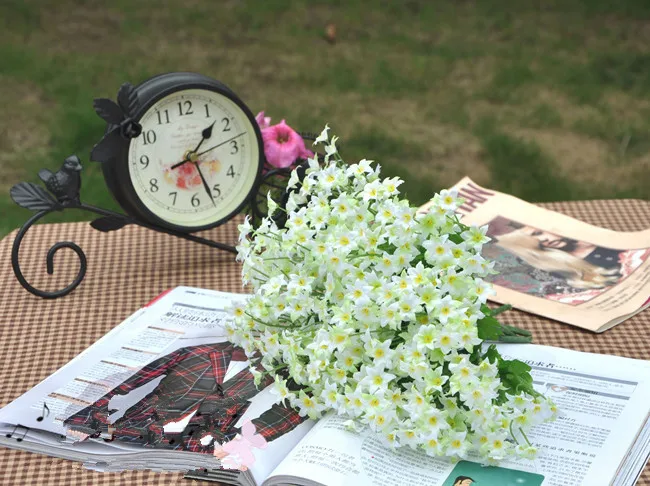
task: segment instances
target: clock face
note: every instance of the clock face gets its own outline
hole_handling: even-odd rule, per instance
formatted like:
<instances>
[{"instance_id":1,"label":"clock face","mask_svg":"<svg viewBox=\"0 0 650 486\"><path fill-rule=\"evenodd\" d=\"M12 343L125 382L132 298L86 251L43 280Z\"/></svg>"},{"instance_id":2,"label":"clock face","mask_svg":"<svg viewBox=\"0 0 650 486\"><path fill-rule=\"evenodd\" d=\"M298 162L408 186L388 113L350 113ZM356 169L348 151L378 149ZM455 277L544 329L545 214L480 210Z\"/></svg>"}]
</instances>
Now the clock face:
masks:
<instances>
[{"instance_id":1,"label":"clock face","mask_svg":"<svg viewBox=\"0 0 650 486\"><path fill-rule=\"evenodd\" d=\"M175 92L156 101L139 119L143 132L131 141L128 153L128 165L131 182L139 200L153 214L167 223L184 228L198 228L213 225L227 218L237 211L254 187L260 166L260 148L253 122L236 103L222 94L204 89L189 89ZM208 128L209 138L202 139Z\"/></svg>"}]
</instances>

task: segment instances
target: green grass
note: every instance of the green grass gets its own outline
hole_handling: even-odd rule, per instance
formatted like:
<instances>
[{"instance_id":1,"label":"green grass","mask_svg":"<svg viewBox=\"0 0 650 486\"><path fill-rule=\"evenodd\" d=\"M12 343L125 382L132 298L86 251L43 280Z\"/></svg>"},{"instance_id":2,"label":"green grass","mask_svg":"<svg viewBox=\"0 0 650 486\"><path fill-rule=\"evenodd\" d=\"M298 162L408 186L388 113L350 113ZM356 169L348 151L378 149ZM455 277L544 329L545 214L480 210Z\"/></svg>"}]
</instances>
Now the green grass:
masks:
<instances>
[{"instance_id":1,"label":"green grass","mask_svg":"<svg viewBox=\"0 0 650 486\"><path fill-rule=\"evenodd\" d=\"M403 2L302 0L155 2L151 0L92 3L69 0L4 1L0 3L0 143L0 236L21 225L30 214L14 205L7 196L10 186L22 180L35 181L40 167L57 168L68 154L77 153L84 163L82 199L89 203L117 209L103 183L100 168L87 160L93 144L101 138L105 126L92 110L93 97L113 97L123 81L137 83L159 72L182 70L198 71L223 81L242 97L254 112L264 110L277 121L283 118L298 130L318 132L327 121L341 138L342 153L351 161L364 157L380 162L386 175L399 175L407 181L402 187L415 205L468 174L484 185L533 201L618 197L650 198L650 173L650 3L644 0L553 0L539 3L493 0L479 2L408 0ZM92 216L76 212L53 215L48 221L86 219ZM335 23L338 37L333 45L323 38L328 23ZM596 154L587 172L580 164L580 154Z\"/></svg>"},{"instance_id":2,"label":"green grass","mask_svg":"<svg viewBox=\"0 0 650 486\"><path fill-rule=\"evenodd\" d=\"M476 131L485 150L485 155L492 173L500 174L499 183L503 191L510 193L516 193L524 199L534 201L553 201L564 198L568 194L576 190L569 182L557 176L556 161L552 159L541 150L538 144L511 136L495 128L494 120L487 118L482 120L477 124ZM580 192L573 192L575 198L581 197Z\"/></svg>"}]
</instances>

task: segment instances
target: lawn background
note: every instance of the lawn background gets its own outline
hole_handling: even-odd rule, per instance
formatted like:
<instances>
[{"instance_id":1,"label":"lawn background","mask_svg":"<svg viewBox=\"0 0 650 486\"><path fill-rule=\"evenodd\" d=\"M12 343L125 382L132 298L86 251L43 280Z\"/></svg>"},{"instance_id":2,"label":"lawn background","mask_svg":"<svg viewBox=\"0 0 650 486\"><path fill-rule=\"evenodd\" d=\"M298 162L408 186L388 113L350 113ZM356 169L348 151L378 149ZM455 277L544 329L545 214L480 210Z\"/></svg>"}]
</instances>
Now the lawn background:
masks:
<instances>
[{"instance_id":1,"label":"lawn background","mask_svg":"<svg viewBox=\"0 0 650 486\"><path fill-rule=\"evenodd\" d=\"M11 185L23 180L37 181L38 168L57 169L68 154L77 153L84 163L82 194L84 202L117 209L106 189L97 163L87 161L91 147L102 137L104 125L91 108L93 97L114 97L122 82L136 83L161 72L183 70L200 72L223 81L242 97L254 113L264 109L277 123L283 118L298 130L319 132L326 121L341 138L342 153L349 162L366 157L380 162L386 175L398 175L407 180L403 187L414 205L468 174L480 184L533 201L631 197L650 198L650 3L646 0L516 0L295 1L197 0L174 1L126 0L79 2L67 0L1 0L0 11L0 236L21 225L30 214L14 205L7 194ZM48 221L89 219L91 215L73 211L50 217ZM328 23L336 26L336 42L328 42L323 34Z\"/></svg>"}]
</instances>

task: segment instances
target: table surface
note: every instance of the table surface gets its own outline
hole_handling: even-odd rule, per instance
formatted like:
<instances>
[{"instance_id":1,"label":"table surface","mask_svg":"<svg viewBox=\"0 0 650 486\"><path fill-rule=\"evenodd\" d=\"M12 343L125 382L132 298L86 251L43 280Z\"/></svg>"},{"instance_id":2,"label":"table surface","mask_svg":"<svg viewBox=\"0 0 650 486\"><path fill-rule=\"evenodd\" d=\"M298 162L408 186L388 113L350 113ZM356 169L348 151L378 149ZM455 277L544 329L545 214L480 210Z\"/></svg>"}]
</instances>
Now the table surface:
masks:
<instances>
[{"instance_id":1,"label":"table surface","mask_svg":"<svg viewBox=\"0 0 650 486\"><path fill-rule=\"evenodd\" d=\"M86 223L38 225L29 230L21 248L20 260L26 279L38 288L49 290L61 288L71 282L79 266L77 256L69 250L62 250L55 256L54 275L46 275L45 255L52 244L59 241L74 241L85 251L89 262L86 278L76 290L62 299L46 300L31 295L22 288L14 277L10 262L10 253L15 231L0 242L0 381L0 406L4 406L60 368L126 317L164 290L181 285L194 286L232 292L242 292L238 265L231 254L137 227L128 227L108 234L95 231ZM0 449L1 485L161 485L192 484L177 473L154 473L146 471L129 471L121 473L101 473L85 470L77 463L17 450ZM531 330L537 343L596 353L612 354L650 360L650 310L646 310L603 334L596 334L543 318L517 311L501 314L501 321ZM590 223L616 230L634 231L650 227L650 202L637 200L599 200L601 201L547 203L539 205ZM236 221L203 234L218 241L233 243L237 237ZM650 486L650 468L647 464L638 484Z\"/></svg>"}]
</instances>

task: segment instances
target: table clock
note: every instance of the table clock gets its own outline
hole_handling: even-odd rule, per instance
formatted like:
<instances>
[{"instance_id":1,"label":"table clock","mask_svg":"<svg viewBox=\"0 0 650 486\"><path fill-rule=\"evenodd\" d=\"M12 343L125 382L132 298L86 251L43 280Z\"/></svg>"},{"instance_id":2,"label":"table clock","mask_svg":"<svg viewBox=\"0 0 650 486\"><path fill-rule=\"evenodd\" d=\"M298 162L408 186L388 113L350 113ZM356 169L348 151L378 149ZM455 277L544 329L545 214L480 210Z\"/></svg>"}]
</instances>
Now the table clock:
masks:
<instances>
[{"instance_id":1,"label":"table clock","mask_svg":"<svg viewBox=\"0 0 650 486\"><path fill-rule=\"evenodd\" d=\"M265 216L266 195L269 189L282 190L291 170L265 167L264 148L260 128L250 110L234 92L221 82L197 73L175 72L155 76L135 86L127 82L119 88L116 101L105 98L94 99L95 112L107 123L104 135L91 151L90 159L100 163L107 187L125 214L118 213L82 203L79 194L81 183L81 162L77 156L69 156L58 171L41 170L38 175L46 187L23 181L11 188L10 195L18 205L37 212L19 230L12 248L12 267L19 282L30 292L43 298L54 298L69 294L83 279L87 268L86 255L74 242L58 242L47 254L47 272L53 274L53 256L60 248L68 248L76 252L80 260L80 269L74 281L63 289L52 292L36 289L23 277L18 260L19 247L29 227L50 212L73 208L94 212L101 216L90 224L99 231L115 231L130 223L234 253L235 247L191 233L213 228L230 220L248 206L252 215L258 218Z\"/></svg>"},{"instance_id":2,"label":"table clock","mask_svg":"<svg viewBox=\"0 0 650 486\"><path fill-rule=\"evenodd\" d=\"M95 99L94 106L96 111L108 124L105 136L92 150L91 159L101 163L107 185L120 206L134 218L174 230L188 232L209 229L226 221L239 212L254 193L264 164L264 151L260 129L252 113L234 92L223 84L206 76L193 73L169 73L154 77L135 87L129 84L122 85L116 103L108 99Z\"/></svg>"}]
</instances>

